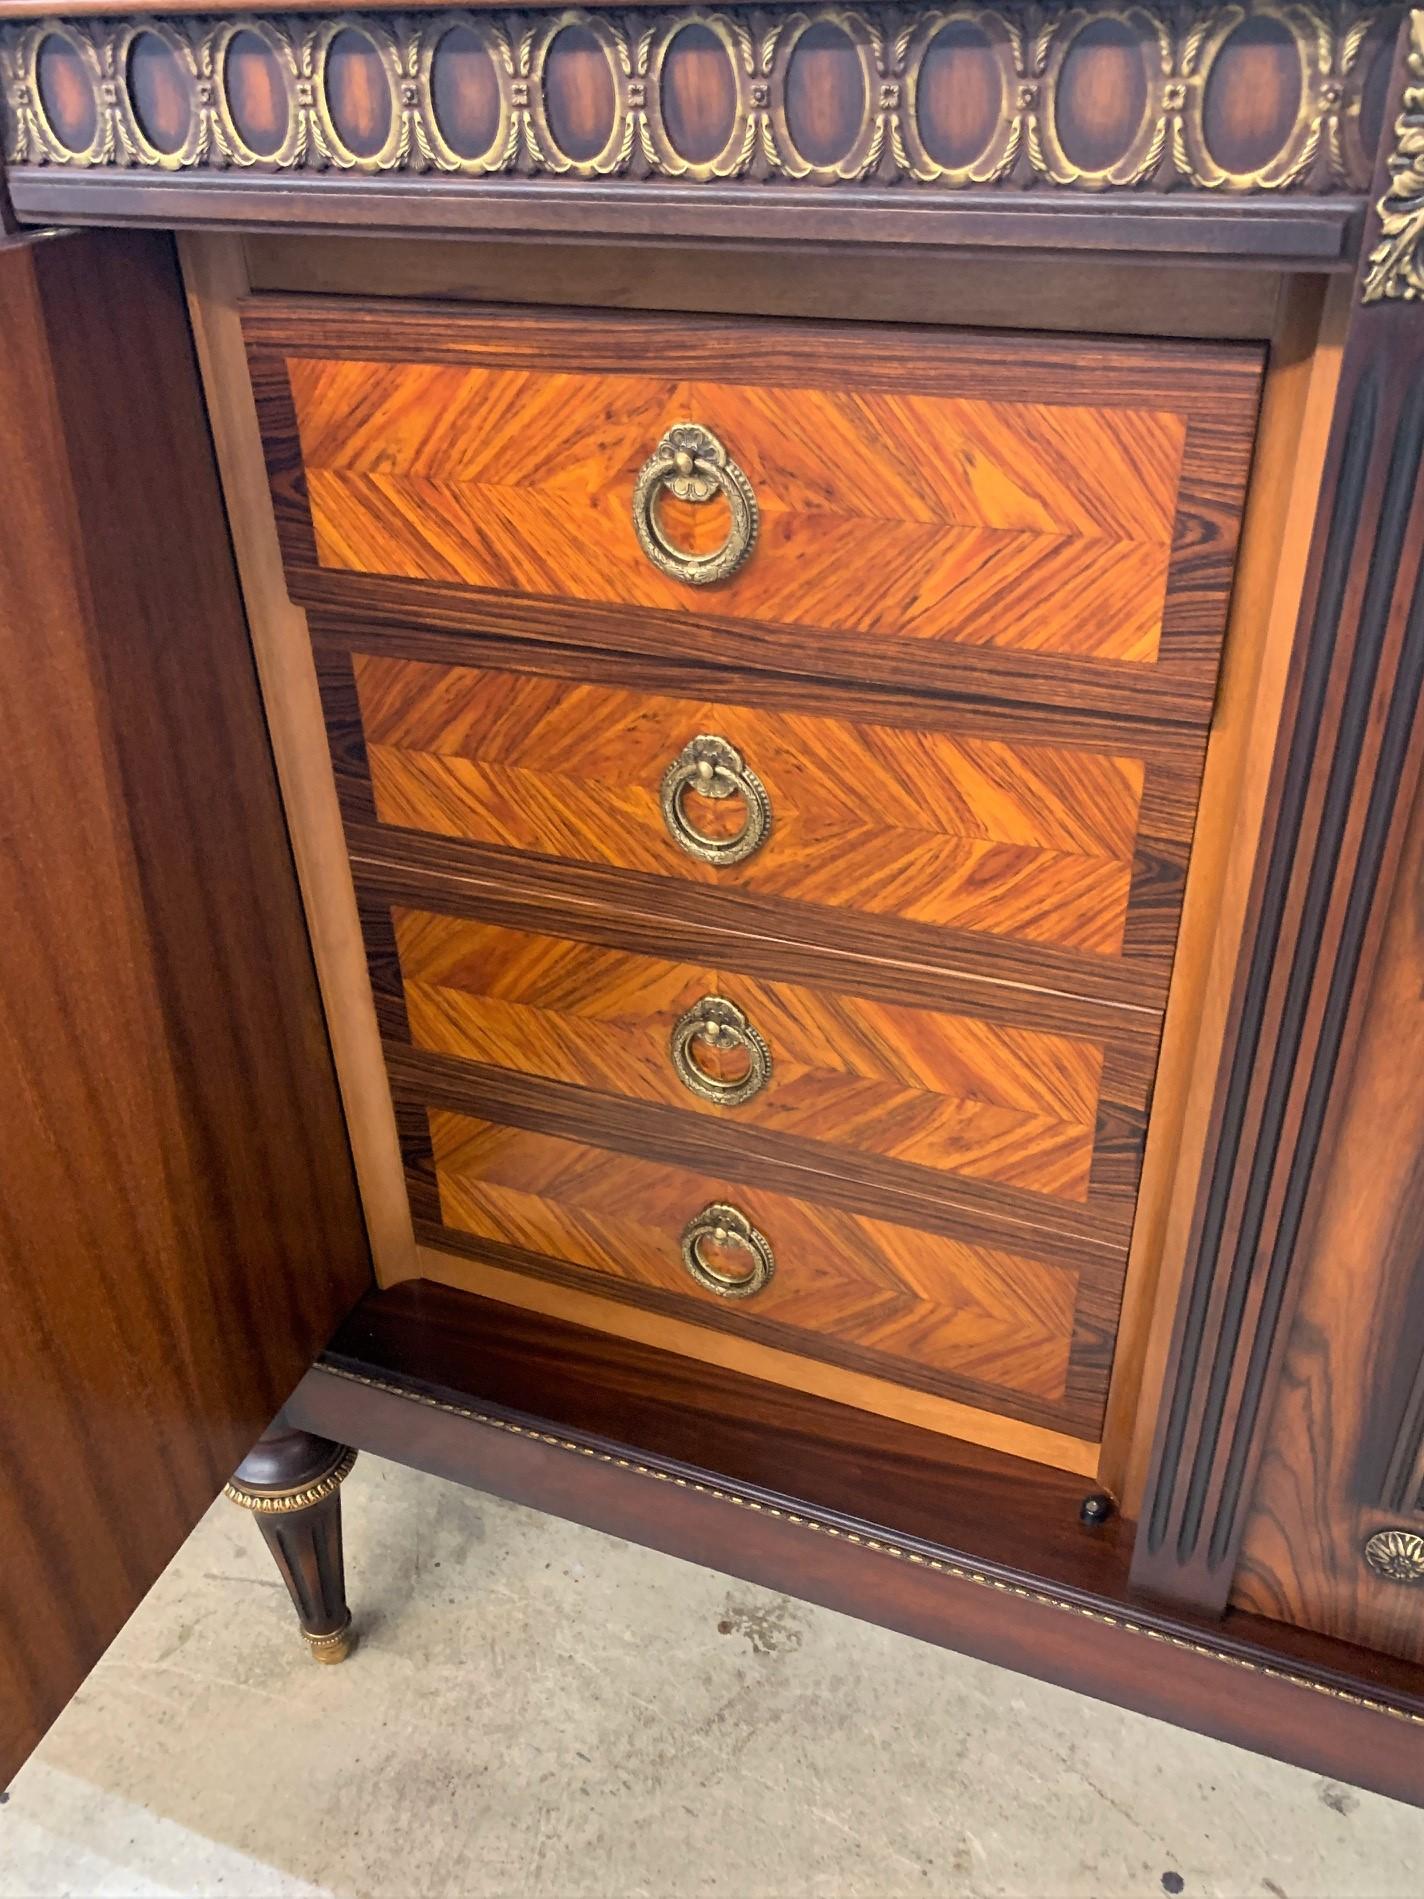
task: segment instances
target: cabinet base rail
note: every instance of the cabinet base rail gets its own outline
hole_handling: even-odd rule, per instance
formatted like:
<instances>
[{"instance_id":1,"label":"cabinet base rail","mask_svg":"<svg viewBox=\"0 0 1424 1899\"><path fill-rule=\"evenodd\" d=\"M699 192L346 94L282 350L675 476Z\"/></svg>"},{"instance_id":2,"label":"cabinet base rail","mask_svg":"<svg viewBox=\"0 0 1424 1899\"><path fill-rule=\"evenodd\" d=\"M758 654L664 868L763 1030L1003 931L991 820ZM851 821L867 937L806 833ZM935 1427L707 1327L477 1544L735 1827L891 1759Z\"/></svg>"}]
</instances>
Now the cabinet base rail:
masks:
<instances>
[{"instance_id":1,"label":"cabinet base rail","mask_svg":"<svg viewBox=\"0 0 1424 1899\"><path fill-rule=\"evenodd\" d=\"M753 1582L1416 1804L1424 1804L1424 1669L1235 1611L1213 1623L1154 1603L1127 1584L1133 1526L1084 1505L1085 1480L668 1353L418 1280L367 1297L285 1407L291 1425Z\"/></svg>"}]
</instances>

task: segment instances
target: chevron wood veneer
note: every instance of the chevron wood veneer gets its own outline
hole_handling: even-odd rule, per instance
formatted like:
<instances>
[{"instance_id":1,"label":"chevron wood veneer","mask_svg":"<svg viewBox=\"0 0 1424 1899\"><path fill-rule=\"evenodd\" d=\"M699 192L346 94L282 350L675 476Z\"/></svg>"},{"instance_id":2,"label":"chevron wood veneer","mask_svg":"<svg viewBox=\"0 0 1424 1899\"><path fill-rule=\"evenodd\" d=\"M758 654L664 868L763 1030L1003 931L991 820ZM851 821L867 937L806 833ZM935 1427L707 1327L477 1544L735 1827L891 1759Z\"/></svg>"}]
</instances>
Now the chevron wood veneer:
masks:
<instances>
[{"instance_id":1,"label":"chevron wood veneer","mask_svg":"<svg viewBox=\"0 0 1424 1899\"><path fill-rule=\"evenodd\" d=\"M299 301L263 299L246 316L269 464L295 594L330 600L337 577L347 576L352 606L379 604L381 584L625 608L636 615L689 616L802 632L913 663L924 682L975 654L993 656L1022 695L1063 667L1150 683L1142 706L1171 683L1192 689L1177 714L1204 718L1223 625L1262 363L1254 346L1124 342L693 319L442 310L437 321L419 306L353 307L336 316ZM760 507L760 536L745 566L719 585L700 589L658 570L640 548L631 516L635 474L674 422L709 427L750 481ZM665 531L699 552L721 536L719 503L663 502Z\"/></svg>"},{"instance_id":2,"label":"chevron wood veneer","mask_svg":"<svg viewBox=\"0 0 1424 1899\"><path fill-rule=\"evenodd\" d=\"M748 388L648 377L294 359L289 364L319 559L323 567L674 610L690 604L690 588L649 564L634 535L629 502L638 468L672 424L694 418L714 430L751 481L761 510L760 540L750 562L718 591L717 608L734 615L909 639L932 639L1152 663L1158 651L1186 423L1173 413L782 387ZM688 527L699 506L663 507L672 537L703 548L725 537L715 503L703 530Z\"/></svg>"},{"instance_id":3,"label":"chevron wood veneer","mask_svg":"<svg viewBox=\"0 0 1424 1899\"><path fill-rule=\"evenodd\" d=\"M785 983L758 981L743 974L397 906L392 913L410 1035L415 1047L779 1131L1076 1201L1087 1199L1102 1082L1103 1050L1091 1041L997 1025L959 1015ZM669 1057L669 1036L678 1018L706 995L722 995L740 1007L772 1052L771 1076L764 1089L733 1109L705 1102L682 1085ZM717 1063L704 1047L697 1059L709 1074Z\"/></svg>"},{"instance_id":4,"label":"chevron wood veneer","mask_svg":"<svg viewBox=\"0 0 1424 1899\"><path fill-rule=\"evenodd\" d=\"M1073 1335L1076 1274L1064 1268L922 1232L593 1146L435 1109L428 1117L442 1217L448 1227L478 1240L564 1263L592 1279L624 1280L677 1296L692 1317L708 1314L749 1334L834 1351L838 1345L892 1377L920 1368L993 1393L1053 1405L1065 1392ZM762 1293L734 1307L691 1282L681 1261L680 1236L688 1220L717 1201L732 1201L767 1238L776 1253L776 1273Z\"/></svg>"},{"instance_id":5,"label":"chevron wood veneer","mask_svg":"<svg viewBox=\"0 0 1424 1899\"><path fill-rule=\"evenodd\" d=\"M681 882L748 888L830 910L847 909L984 932L1111 958L1121 953L1128 910L1144 776L1142 760L839 719L782 713L530 675L432 665L360 652L353 659L376 813L383 823L554 857L655 872ZM728 737L767 787L775 816L768 839L754 855L733 866L711 865L685 854L667 835L658 801L662 774L691 738L707 731ZM739 799L694 799L701 827L740 826Z\"/></svg>"}]
</instances>

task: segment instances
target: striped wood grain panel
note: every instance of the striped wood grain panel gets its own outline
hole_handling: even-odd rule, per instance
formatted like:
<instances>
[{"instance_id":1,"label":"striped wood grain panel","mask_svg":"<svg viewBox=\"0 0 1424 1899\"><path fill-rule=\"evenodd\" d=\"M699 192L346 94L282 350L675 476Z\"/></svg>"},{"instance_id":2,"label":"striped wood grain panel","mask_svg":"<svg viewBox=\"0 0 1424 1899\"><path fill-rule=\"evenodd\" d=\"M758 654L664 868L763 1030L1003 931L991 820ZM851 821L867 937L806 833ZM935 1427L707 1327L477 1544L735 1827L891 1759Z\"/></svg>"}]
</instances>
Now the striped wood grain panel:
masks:
<instances>
[{"instance_id":1,"label":"striped wood grain panel","mask_svg":"<svg viewBox=\"0 0 1424 1899\"><path fill-rule=\"evenodd\" d=\"M636 543L629 505L638 468L673 423L693 418L713 429L751 481L762 515L757 549L744 568L719 589L717 607L735 616L903 639L941 640L1152 663L1157 655L1186 423L1173 413L786 387L744 388L659 377L288 359L319 561L322 567L676 611L691 589L653 567ZM673 503L662 512L672 542L703 552L725 539L724 509Z\"/></svg>"},{"instance_id":2,"label":"striped wood grain panel","mask_svg":"<svg viewBox=\"0 0 1424 1899\"><path fill-rule=\"evenodd\" d=\"M1198 722L1208 713L1255 415L1261 352L1249 346L1117 343L848 326L451 310L261 298L246 315L268 456L294 589L332 576L623 607L686 642L698 617L787 629L787 664L808 664L799 633L822 635L827 662L841 643L898 667L908 646L921 684L952 679L949 659L997 654L1000 691L1060 696L1064 670L1138 681L1143 709ZM656 571L637 548L630 507L634 474L671 423L692 418L712 428L751 479L761 505L761 539L742 572L717 588L693 589ZM354 584L347 601L370 606L370 588Z\"/></svg>"},{"instance_id":3,"label":"striped wood grain panel","mask_svg":"<svg viewBox=\"0 0 1424 1899\"><path fill-rule=\"evenodd\" d=\"M561 679L436 665L357 652L353 664L376 816L385 824L573 862L614 865L702 885L757 891L823 910L860 912L999 936L1098 958L1123 955L1146 768L1126 747L1120 756L898 726L872 726L833 716L791 714ZM663 771L696 733L712 731L731 739L768 788L775 815L770 835L757 853L735 866L712 866L686 855L667 836L657 798ZM734 804L695 800L707 829Z\"/></svg>"},{"instance_id":4,"label":"striped wood grain panel","mask_svg":"<svg viewBox=\"0 0 1424 1899\"><path fill-rule=\"evenodd\" d=\"M798 984L758 980L738 970L694 964L397 905L391 913L408 1034L416 1047L586 1087L1010 1185L1026 1191L1079 1202L1088 1199L1103 1075L1103 1049L1093 1042ZM669 1055L670 1032L680 1016L708 994L725 996L743 1010L772 1052L771 1078L754 1097L730 1110L701 1100L680 1082ZM705 1047L698 1056L704 1071L717 1074L719 1065ZM732 1060L720 1065L729 1079L746 1067Z\"/></svg>"},{"instance_id":5,"label":"striped wood grain panel","mask_svg":"<svg viewBox=\"0 0 1424 1899\"><path fill-rule=\"evenodd\" d=\"M495 1247L561 1262L596 1280L627 1281L672 1295L688 1316L714 1310L720 1322L784 1342L789 1332L824 1347L841 1343L884 1374L941 1373L965 1384L1053 1406L1065 1393L1073 1333L1076 1275L1069 1270L995 1249L977 1247L652 1160L435 1109L427 1117L444 1226ZM776 1252L777 1271L761 1294L736 1307L693 1284L681 1262L680 1236L686 1222L709 1204L730 1199L767 1236Z\"/></svg>"}]
</instances>

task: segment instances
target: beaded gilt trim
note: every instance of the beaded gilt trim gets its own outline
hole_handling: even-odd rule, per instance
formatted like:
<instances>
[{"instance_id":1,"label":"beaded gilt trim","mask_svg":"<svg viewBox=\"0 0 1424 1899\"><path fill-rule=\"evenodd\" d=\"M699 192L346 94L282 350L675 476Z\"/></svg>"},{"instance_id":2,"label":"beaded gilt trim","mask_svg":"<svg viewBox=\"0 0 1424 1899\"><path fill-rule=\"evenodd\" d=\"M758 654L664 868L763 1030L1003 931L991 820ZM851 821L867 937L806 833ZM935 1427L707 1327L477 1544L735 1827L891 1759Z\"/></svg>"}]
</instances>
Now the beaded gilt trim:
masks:
<instances>
[{"instance_id":1,"label":"beaded gilt trim","mask_svg":"<svg viewBox=\"0 0 1424 1899\"><path fill-rule=\"evenodd\" d=\"M231 1480L225 1485L223 1494L236 1505L257 1514L285 1514L309 1508L325 1500L337 1491L355 1464L357 1452L353 1449L343 1449L339 1457L324 1474L312 1482L296 1489L283 1491L262 1491L246 1488Z\"/></svg>"},{"instance_id":2,"label":"beaded gilt trim","mask_svg":"<svg viewBox=\"0 0 1424 1899\"><path fill-rule=\"evenodd\" d=\"M1154 1628L1134 1618L1069 1602L1048 1592L1010 1582L971 1565L932 1557L883 1537L841 1528L804 1514L690 1478L507 1419L410 1390L398 1384L321 1363L315 1368L325 1375L351 1382L515 1436L537 1442L771 1518L944 1576L1137 1635L1180 1652L1196 1655L1415 1726L1424 1727L1424 1715L1342 1689L1272 1664L1260 1663Z\"/></svg>"}]
</instances>

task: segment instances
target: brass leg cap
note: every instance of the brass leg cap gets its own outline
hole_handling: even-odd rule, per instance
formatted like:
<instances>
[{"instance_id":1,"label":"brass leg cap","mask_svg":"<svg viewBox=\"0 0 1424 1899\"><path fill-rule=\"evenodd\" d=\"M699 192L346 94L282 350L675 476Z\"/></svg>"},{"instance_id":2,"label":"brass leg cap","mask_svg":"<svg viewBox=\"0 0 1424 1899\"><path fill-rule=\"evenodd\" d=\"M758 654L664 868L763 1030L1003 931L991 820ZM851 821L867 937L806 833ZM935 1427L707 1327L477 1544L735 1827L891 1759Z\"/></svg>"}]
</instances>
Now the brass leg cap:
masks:
<instances>
[{"instance_id":1,"label":"brass leg cap","mask_svg":"<svg viewBox=\"0 0 1424 1899\"><path fill-rule=\"evenodd\" d=\"M325 1665L334 1665L344 1661L351 1652L355 1642L350 1613L340 1629L326 1634L317 1634L302 1630L314 1660Z\"/></svg>"}]
</instances>

